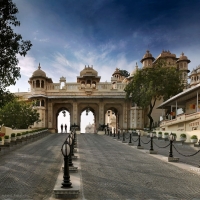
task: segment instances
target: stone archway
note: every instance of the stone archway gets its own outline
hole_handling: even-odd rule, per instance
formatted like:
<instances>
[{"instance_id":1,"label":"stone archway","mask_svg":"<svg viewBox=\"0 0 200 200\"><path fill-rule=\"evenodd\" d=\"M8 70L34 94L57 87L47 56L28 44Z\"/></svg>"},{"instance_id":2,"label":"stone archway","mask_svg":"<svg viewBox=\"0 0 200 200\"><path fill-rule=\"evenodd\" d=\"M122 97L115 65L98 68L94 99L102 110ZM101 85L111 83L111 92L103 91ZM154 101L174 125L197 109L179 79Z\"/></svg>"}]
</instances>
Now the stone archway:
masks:
<instances>
[{"instance_id":1,"label":"stone archway","mask_svg":"<svg viewBox=\"0 0 200 200\"><path fill-rule=\"evenodd\" d=\"M89 103L79 102L78 105L78 123L81 127L81 116L82 112L88 109L91 111L89 112L92 112L94 116L95 132L96 132L97 127L98 129L97 125L98 126L97 122L99 121L98 119L99 107L98 103L94 103L94 102Z\"/></svg>"},{"instance_id":2,"label":"stone archway","mask_svg":"<svg viewBox=\"0 0 200 200\"><path fill-rule=\"evenodd\" d=\"M53 117L54 115L53 120L53 126L55 130L55 132L58 132L57 128L58 126L58 116L61 111L64 110L68 111L70 116L70 124L72 120L73 109L72 108L72 104L68 103L55 103L53 107Z\"/></svg>"},{"instance_id":3,"label":"stone archway","mask_svg":"<svg viewBox=\"0 0 200 200\"><path fill-rule=\"evenodd\" d=\"M110 117L108 115L110 114L106 111L111 111L113 115L113 112L115 116L115 120L114 124L111 123L113 123L111 118L111 120L108 124L112 124L110 125L115 128L116 134L118 131L118 129L123 129L123 105L121 103L117 103L113 105L114 104L107 103L106 105L105 103L104 110L105 120L105 124L107 124L107 121L106 123L106 118Z\"/></svg>"}]
</instances>

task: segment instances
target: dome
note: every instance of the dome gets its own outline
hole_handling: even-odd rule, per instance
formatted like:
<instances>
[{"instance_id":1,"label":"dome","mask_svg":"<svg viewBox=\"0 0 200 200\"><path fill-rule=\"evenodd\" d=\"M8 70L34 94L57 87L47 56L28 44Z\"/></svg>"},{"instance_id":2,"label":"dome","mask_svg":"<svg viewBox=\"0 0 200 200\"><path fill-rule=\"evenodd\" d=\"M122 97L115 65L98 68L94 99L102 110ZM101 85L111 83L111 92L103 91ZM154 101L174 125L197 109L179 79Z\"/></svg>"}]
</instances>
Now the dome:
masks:
<instances>
[{"instance_id":1,"label":"dome","mask_svg":"<svg viewBox=\"0 0 200 200\"><path fill-rule=\"evenodd\" d=\"M118 68L116 68L115 72L111 75L114 76L116 74L120 74L121 75L120 69Z\"/></svg>"},{"instance_id":2,"label":"dome","mask_svg":"<svg viewBox=\"0 0 200 200\"><path fill-rule=\"evenodd\" d=\"M80 76L98 76L98 75L97 71L93 69L93 65L92 67L87 66L89 67L84 66L86 67L80 72Z\"/></svg>"},{"instance_id":3,"label":"dome","mask_svg":"<svg viewBox=\"0 0 200 200\"><path fill-rule=\"evenodd\" d=\"M141 62L141 63L147 59L151 59L153 62L155 59L152 55L148 49L140 62Z\"/></svg>"},{"instance_id":4,"label":"dome","mask_svg":"<svg viewBox=\"0 0 200 200\"><path fill-rule=\"evenodd\" d=\"M40 64L39 64L38 68L35 72L34 70L32 77L46 77L46 73L42 70L41 69Z\"/></svg>"},{"instance_id":5,"label":"dome","mask_svg":"<svg viewBox=\"0 0 200 200\"><path fill-rule=\"evenodd\" d=\"M133 75L137 72L138 68L137 62L135 68L131 73L130 76L135 76Z\"/></svg>"},{"instance_id":6,"label":"dome","mask_svg":"<svg viewBox=\"0 0 200 200\"><path fill-rule=\"evenodd\" d=\"M143 57L143 58L147 58L152 57L152 55L149 50L147 50L144 56Z\"/></svg>"},{"instance_id":7,"label":"dome","mask_svg":"<svg viewBox=\"0 0 200 200\"><path fill-rule=\"evenodd\" d=\"M190 61L187 57L187 55L186 57L182 51L182 55L181 53L179 60L178 58L177 62L182 61L188 61L186 62L190 63Z\"/></svg>"}]
</instances>

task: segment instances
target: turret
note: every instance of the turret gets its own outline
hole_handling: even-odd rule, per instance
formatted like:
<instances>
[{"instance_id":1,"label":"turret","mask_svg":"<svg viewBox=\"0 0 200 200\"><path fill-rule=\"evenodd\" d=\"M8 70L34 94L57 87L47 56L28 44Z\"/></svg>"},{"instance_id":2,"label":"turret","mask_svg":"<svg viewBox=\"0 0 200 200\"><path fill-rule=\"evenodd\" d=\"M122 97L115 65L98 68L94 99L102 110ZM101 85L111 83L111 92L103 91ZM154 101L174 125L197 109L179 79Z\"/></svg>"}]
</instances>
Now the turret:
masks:
<instances>
[{"instance_id":1,"label":"turret","mask_svg":"<svg viewBox=\"0 0 200 200\"><path fill-rule=\"evenodd\" d=\"M152 67L153 62L155 59L152 55L149 50L147 50L144 56L143 57L143 58L140 62L142 63L143 67Z\"/></svg>"}]
</instances>

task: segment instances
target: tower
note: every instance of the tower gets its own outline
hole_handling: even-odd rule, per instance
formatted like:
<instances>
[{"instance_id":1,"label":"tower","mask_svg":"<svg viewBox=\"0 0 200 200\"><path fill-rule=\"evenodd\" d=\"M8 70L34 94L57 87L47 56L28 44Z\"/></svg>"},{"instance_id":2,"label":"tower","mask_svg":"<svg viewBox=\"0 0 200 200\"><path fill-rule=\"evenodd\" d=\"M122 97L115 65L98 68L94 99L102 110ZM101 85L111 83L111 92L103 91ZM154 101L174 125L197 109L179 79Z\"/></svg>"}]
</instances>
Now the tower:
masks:
<instances>
[{"instance_id":1,"label":"tower","mask_svg":"<svg viewBox=\"0 0 200 200\"><path fill-rule=\"evenodd\" d=\"M181 78L182 76L183 83L185 87L187 86L188 72L189 74L190 70L188 70L188 63L190 63L190 60L186 57L188 56L183 55L185 54L183 52L180 56L180 58L176 61L177 65L178 68L181 73Z\"/></svg>"},{"instance_id":2,"label":"tower","mask_svg":"<svg viewBox=\"0 0 200 200\"><path fill-rule=\"evenodd\" d=\"M143 58L140 62L142 63L143 67L152 67L153 63L153 62L155 59L152 55L149 50L147 50L144 56L143 57Z\"/></svg>"}]
</instances>

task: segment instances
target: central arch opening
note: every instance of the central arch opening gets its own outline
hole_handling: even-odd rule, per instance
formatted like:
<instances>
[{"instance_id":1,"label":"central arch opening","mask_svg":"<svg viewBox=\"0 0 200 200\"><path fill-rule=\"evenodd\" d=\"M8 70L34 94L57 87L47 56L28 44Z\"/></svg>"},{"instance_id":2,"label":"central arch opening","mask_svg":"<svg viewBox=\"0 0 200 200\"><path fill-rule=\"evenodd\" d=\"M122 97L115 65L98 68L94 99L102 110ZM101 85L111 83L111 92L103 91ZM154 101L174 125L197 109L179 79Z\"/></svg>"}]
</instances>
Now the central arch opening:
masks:
<instances>
[{"instance_id":1,"label":"central arch opening","mask_svg":"<svg viewBox=\"0 0 200 200\"><path fill-rule=\"evenodd\" d=\"M57 127L58 133L69 133L70 127L70 114L66 109L62 109L58 114L57 119Z\"/></svg>"},{"instance_id":2,"label":"central arch opening","mask_svg":"<svg viewBox=\"0 0 200 200\"><path fill-rule=\"evenodd\" d=\"M94 133L96 129L95 124L94 114L92 110L90 108L86 108L86 109L82 111L81 116L81 122L80 120L81 124L81 133Z\"/></svg>"}]
</instances>

